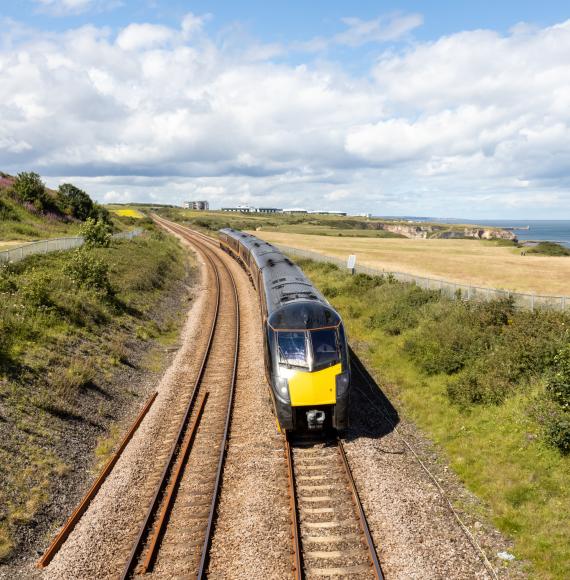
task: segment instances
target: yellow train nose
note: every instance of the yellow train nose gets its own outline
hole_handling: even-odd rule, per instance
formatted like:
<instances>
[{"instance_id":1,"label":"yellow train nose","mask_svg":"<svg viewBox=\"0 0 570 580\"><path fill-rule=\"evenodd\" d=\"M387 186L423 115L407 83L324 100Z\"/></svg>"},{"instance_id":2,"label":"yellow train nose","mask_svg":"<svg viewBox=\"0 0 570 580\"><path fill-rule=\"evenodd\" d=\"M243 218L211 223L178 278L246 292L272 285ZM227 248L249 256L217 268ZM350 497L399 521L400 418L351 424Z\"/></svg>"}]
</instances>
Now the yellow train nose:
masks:
<instances>
[{"instance_id":1,"label":"yellow train nose","mask_svg":"<svg viewBox=\"0 0 570 580\"><path fill-rule=\"evenodd\" d=\"M289 390L292 406L307 406L328 405L336 403L336 376L343 371L340 363L317 372L306 372L298 371L288 378Z\"/></svg>"}]
</instances>

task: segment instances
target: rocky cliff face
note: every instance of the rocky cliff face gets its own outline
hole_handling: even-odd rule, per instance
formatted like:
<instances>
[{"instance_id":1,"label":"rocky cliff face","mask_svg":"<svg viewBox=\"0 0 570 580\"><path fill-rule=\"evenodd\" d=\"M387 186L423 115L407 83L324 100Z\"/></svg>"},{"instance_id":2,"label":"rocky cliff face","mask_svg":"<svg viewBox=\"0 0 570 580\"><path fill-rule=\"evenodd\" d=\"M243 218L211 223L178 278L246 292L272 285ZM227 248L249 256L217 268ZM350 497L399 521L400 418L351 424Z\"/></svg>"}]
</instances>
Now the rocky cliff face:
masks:
<instances>
[{"instance_id":1,"label":"rocky cliff face","mask_svg":"<svg viewBox=\"0 0 570 580\"><path fill-rule=\"evenodd\" d=\"M394 233L402 235L408 238L417 239L435 238L450 239L472 238L475 239L501 239L517 241L515 234L511 231L495 228L485 228L467 227L454 229L450 229L445 225L436 225L398 224L380 223L378 228Z\"/></svg>"}]
</instances>

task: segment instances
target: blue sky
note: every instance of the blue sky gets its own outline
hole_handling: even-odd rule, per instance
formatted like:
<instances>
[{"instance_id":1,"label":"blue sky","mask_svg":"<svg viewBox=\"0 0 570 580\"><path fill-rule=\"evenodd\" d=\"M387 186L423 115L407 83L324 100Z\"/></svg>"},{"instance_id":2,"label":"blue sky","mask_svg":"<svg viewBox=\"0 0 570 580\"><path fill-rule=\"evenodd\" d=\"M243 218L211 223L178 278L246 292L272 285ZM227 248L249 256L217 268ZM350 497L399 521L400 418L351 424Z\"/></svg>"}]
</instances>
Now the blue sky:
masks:
<instances>
[{"instance_id":1,"label":"blue sky","mask_svg":"<svg viewBox=\"0 0 570 580\"><path fill-rule=\"evenodd\" d=\"M103 201L151 200L178 203L187 198L208 198L212 204L297 205L382 214L406 214L484 218L570 218L570 132L569 93L570 8L562 2L297 2L213 2L89 0L26 0L0 3L0 75L0 170L14 172L34 168L52 185L70 179Z\"/></svg>"}]
</instances>

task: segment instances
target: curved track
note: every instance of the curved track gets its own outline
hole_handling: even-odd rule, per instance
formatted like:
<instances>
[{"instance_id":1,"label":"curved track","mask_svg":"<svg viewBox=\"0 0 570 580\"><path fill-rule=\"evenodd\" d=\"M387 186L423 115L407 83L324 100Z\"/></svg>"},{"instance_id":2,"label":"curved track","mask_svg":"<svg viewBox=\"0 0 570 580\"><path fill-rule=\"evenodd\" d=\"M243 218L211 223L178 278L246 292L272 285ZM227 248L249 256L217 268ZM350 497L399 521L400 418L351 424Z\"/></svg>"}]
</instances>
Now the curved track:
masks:
<instances>
[{"instance_id":1,"label":"curved track","mask_svg":"<svg viewBox=\"0 0 570 580\"><path fill-rule=\"evenodd\" d=\"M190 241L204 257L214 275L216 294L216 306L200 370L167 461L121 577L125 578L146 574L161 577L193 576L202 577L205 571L221 481L234 395L239 346L239 304L235 281L230 271L221 259L195 235L174 223L156 217L157 223L166 229Z\"/></svg>"}]
</instances>

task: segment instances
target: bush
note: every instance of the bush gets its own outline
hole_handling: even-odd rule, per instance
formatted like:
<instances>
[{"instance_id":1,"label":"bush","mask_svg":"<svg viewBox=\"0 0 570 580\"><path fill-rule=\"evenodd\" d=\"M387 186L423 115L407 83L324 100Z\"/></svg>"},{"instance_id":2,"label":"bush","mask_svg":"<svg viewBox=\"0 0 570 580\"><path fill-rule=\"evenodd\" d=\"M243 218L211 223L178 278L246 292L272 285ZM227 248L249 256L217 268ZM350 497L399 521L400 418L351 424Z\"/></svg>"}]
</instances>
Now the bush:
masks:
<instances>
[{"instance_id":1,"label":"bush","mask_svg":"<svg viewBox=\"0 0 570 580\"><path fill-rule=\"evenodd\" d=\"M111 236L108 225L104 221L100 220L95 221L93 218L88 218L80 229L80 234L84 239L85 245L87 248L100 247L109 247L111 240Z\"/></svg>"},{"instance_id":2,"label":"bush","mask_svg":"<svg viewBox=\"0 0 570 580\"><path fill-rule=\"evenodd\" d=\"M4 200L0 199L0 221L4 220L19 221L19 217L14 211Z\"/></svg>"},{"instance_id":3,"label":"bush","mask_svg":"<svg viewBox=\"0 0 570 580\"><path fill-rule=\"evenodd\" d=\"M537 254L551 256L570 256L570 249L567 248L557 243L551 242L539 242L536 246L529 248L526 252L530 254Z\"/></svg>"},{"instance_id":4,"label":"bush","mask_svg":"<svg viewBox=\"0 0 570 580\"><path fill-rule=\"evenodd\" d=\"M549 419L546 425L545 433L547 442L551 445L555 447L564 455L570 454L570 412L559 411L554 413Z\"/></svg>"},{"instance_id":5,"label":"bush","mask_svg":"<svg viewBox=\"0 0 570 580\"><path fill-rule=\"evenodd\" d=\"M23 282L20 286L19 291L24 301L25 306L30 306L33 308L46 308L51 306L50 291L52 282L52 278L44 271L38 271L32 268L27 272Z\"/></svg>"},{"instance_id":6,"label":"bush","mask_svg":"<svg viewBox=\"0 0 570 580\"><path fill-rule=\"evenodd\" d=\"M563 410L570 411L570 344L567 344L560 349L554 359L554 364L547 378L546 392L550 399L558 404Z\"/></svg>"},{"instance_id":7,"label":"bush","mask_svg":"<svg viewBox=\"0 0 570 580\"><path fill-rule=\"evenodd\" d=\"M37 210L42 211L47 204L47 195L45 190L45 186L39 175L33 172L20 172L16 178L12 187L12 190L16 196L20 201L32 203Z\"/></svg>"},{"instance_id":8,"label":"bush","mask_svg":"<svg viewBox=\"0 0 570 580\"><path fill-rule=\"evenodd\" d=\"M102 260L98 259L92 255L90 251L84 248L80 248L72 252L64 268L65 273L69 276L76 286L87 288L102 292L108 295L114 294L108 275L109 271L109 266Z\"/></svg>"},{"instance_id":9,"label":"bush","mask_svg":"<svg viewBox=\"0 0 570 580\"><path fill-rule=\"evenodd\" d=\"M420 366L423 371L429 374L435 374L440 373L453 374L463 369L465 365L483 352L489 346L489 340L484 331L474 321L472 311L467 304L459 302L452 303L444 302L437 305L431 309L429 317L423 320L420 326L405 342L404 349L413 361Z\"/></svg>"},{"instance_id":10,"label":"bush","mask_svg":"<svg viewBox=\"0 0 570 580\"><path fill-rule=\"evenodd\" d=\"M440 300L440 293L436 291L429 291L423 290L417 286L408 284L401 284L395 281L385 280L380 277L370 277L370 282L361 282L377 288L375 297L370 296L375 306L375 313L369 317L366 325L370 328L382 328L388 335L398 335L405 331L416 327L422 315L422 309L425 305Z\"/></svg>"},{"instance_id":11,"label":"bush","mask_svg":"<svg viewBox=\"0 0 570 580\"><path fill-rule=\"evenodd\" d=\"M89 195L84 191L69 183L65 183L59 186L58 191L61 200L67 213L68 213L77 219L84 221L91 216L94 208L94 204Z\"/></svg>"}]
</instances>

